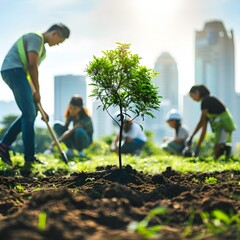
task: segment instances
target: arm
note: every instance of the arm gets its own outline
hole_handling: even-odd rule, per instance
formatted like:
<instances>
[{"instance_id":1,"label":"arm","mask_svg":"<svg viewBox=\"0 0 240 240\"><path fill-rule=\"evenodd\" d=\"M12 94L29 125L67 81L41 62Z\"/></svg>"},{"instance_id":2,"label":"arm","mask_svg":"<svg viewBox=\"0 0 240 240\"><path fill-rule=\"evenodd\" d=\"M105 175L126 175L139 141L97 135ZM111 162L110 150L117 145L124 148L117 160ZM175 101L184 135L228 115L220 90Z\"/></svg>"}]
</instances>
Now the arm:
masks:
<instances>
[{"instance_id":1,"label":"arm","mask_svg":"<svg viewBox=\"0 0 240 240\"><path fill-rule=\"evenodd\" d=\"M128 143L130 143L135 139L133 138L128 138L128 137L124 140Z\"/></svg>"},{"instance_id":2,"label":"arm","mask_svg":"<svg viewBox=\"0 0 240 240\"><path fill-rule=\"evenodd\" d=\"M180 144L184 142L186 140L182 138L183 139L178 138L174 138L176 139L173 139L173 142Z\"/></svg>"},{"instance_id":3,"label":"arm","mask_svg":"<svg viewBox=\"0 0 240 240\"><path fill-rule=\"evenodd\" d=\"M29 72L31 79L32 82L34 86L35 90L34 94L33 96L36 103L39 103L41 99L40 94L39 88L38 73L38 54L33 51L29 51L28 54Z\"/></svg>"},{"instance_id":4,"label":"arm","mask_svg":"<svg viewBox=\"0 0 240 240\"><path fill-rule=\"evenodd\" d=\"M202 110L201 116L199 121L195 129L190 138L193 138L195 134L199 131L200 128L204 127L207 123L207 110Z\"/></svg>"},{"instance_id":5,"label":"arm","mask_svg":"<svg viewBox=\"0 0 240 240\"><path fill-rule=\"evenodd\" d=\"M59 138L59 141L62 141L67 138L71 136L77 128L81 127L81 125L80 124L76 124L71 130L68 130L63 133Z\"/></svg>"},{"instance_id":6,"label":"arm","mask_svg":"<svg viewBox=\"0 0 240 240\"><path fill-rule=\"evenodd\" d=\"M118 150L118 144L119 138L119 134L116 134L111 144L111 150L117 152Z\"/></svg>"},{"instance_id":7,"label":"arm","mask_svg":"<svg viewBox=\"0 0 240 240\"><path fill-rule=\"evenodd\" d=\"M207 118L205 118L205 119L202 126L202 131L198 142L197 147L201 147L200 146L204 139L206 134L207 126L207 121L208 123Z\"/></svg>"}]
</instances>

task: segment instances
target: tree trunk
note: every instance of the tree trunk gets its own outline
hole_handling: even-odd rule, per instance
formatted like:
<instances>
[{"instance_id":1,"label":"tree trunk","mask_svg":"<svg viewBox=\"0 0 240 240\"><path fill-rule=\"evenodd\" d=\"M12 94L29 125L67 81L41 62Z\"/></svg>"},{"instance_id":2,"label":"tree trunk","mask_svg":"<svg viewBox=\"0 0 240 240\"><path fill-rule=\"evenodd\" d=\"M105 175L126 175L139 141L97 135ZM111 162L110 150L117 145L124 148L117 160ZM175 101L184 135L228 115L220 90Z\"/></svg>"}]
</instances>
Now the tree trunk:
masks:
<instances>
[{"instance_id":1,"label":"tree trunk","mask_svg":"<svg viewBox=\"0 0 240 240\"><path fill-rule=\"evenodd\" d=\"M119 158L119 168L122 169L122 150L121 152L122 146L122 135L123 129L124 117L122 113L122 109L120 106L120 126L119 141L119 152L118 150Z\"/></svg>"}]
</instances>

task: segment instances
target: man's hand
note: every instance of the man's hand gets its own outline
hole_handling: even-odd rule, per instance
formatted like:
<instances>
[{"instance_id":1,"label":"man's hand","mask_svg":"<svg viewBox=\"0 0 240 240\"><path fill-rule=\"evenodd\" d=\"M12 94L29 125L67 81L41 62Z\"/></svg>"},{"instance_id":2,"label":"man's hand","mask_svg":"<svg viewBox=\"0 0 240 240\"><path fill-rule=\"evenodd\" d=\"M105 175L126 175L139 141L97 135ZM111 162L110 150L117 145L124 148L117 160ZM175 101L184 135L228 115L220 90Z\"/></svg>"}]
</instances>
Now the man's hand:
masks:
<instances>
[{"instance_id":1,"label":"man's hand","mask_svg":"<svg viewBox=\"0 0 240 240\"><path fill-rule=\"evenodd\" d=\"M46 122L50 121L49 120L49 116L48 115L44 110L40 102L38 102L37 105L37 107L42 116L42 118L41 119Z\"/></svg>"},{"instance_id":2,"label":"man's hand","mask_svg":"<svg viewBox=\"0 0 240 240\"><path fill-rule=\"evenodd\" d=\"M43 110L44 116L43 118L43 115L41 119L44 121L48 121L47 122L49 121L49 117L47 113Z\"/></svg>"}]
</instances>

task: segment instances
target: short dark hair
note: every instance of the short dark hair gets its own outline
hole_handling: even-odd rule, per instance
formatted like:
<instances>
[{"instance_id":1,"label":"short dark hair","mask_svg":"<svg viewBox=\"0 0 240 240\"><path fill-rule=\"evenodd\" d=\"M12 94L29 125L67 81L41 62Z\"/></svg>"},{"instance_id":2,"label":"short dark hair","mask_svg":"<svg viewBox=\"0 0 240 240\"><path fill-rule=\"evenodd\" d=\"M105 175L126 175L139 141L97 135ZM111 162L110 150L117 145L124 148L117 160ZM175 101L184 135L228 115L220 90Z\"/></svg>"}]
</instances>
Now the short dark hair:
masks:
<instances>
[{"instance_id":1,"label":"short dark hair","mask_svg":"<svg viewBox=\"0 0 240 240\"><path fill-rule=\"evenodd\" d=\"M200 95L201 99L203 97L209 96L210 95L210 91L208 89L205 85L195 85L190 89L189 93L196 93L196 91L198 91Z\"/></svg>"},{"instance_id":2,"label":"short dark hair","mask_svg":"<svg viewBox=\"0 0 240 240\"><path fill-rule=\"evenodd\" d=\"M70 34L70 31L68 27L61 23L57 24L55 24L50 27L47 31L47 32L56 31L63 37L66 38L68 38Z\"/></svg>"}]
</instances>

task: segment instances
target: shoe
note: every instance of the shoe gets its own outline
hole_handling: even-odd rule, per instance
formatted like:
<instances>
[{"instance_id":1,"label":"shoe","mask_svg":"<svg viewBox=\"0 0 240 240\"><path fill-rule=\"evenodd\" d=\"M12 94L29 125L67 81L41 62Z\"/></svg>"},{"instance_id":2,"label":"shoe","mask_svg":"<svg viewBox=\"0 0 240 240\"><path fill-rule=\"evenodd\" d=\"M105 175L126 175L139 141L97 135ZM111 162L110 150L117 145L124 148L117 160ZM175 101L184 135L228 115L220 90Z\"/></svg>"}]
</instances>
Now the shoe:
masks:
<instances>
[{"instance_id":1,"label":"shoe","mask_svg":"<svg viewBox=\"0 0 240 240\"><path fill-rule=\"evenodd\" d=\"M25 160L25 164L35 164L33 163L41 164L45 164L43 162L38 159L38 158L34 156L33 158L29 160Z\"/></svg>"},{"instance_id":2,"label":"shoe","mask_svg":"<svg viewBox=\"0 0 240 240\"><path fill-rule=\"evenodd\" d=\"M9 152L9 148L8 147L4 147L3 144L0 144L0 158L1 158L3 162L7 163L7 164L12 166L12 162L10 158Z\"/></svg>"},{"instance_id":3,"label":"shoe","mask_svg":"<svg viewBox=\"0 0 240 240\"><path fill-rule=\"evenodd\" d=\"M77 156L81 158L85 158L86 156L86 154L81 151L79 151Z\"/></svg>"},{"instance_id":4,"label":"shoe","mask_svg":"<svg viewBox=\"0 0 240 240\"><path fill-rule=\"evenodd\" d=\"M74 155L73 149L71 149L69 148L66 153L67 157L71 158L75 156Z\"/></svg>"},{"instance_id":5,"label":"shoe","mask_svg":"<svg viewBox=\"0 0 240 240\"><path fill-rule=\"evenodd\" d=\"M20 171L21 175L25 177L29 177L31 175L33 168L33 164L37 163L38 164L43 164L43 162L42 162L38 159L35 157L33 159L29 161L30 160L26 161L26 159L24 165Z\"/></svg>"},{"instance_id":6,"label":"shoe","mask_svg":"<svg viewBox=\"0 0 240 240\"><path fill-rule=\"evenodd\" d=\"M48 149L44 151L43 154L46 155L53 155L53 152L50 150Z\"/></svg>"},{"instance_id":7,"label":"shoe","mask_svg":"<svg viewBox=\"0 0 240 240\"><path fill-rule=\"evenodd\" d=\"M231 145L227 144L225 146L225 154L227 158L231 157L232 149Z\"/></svg>"}]
</instances>

